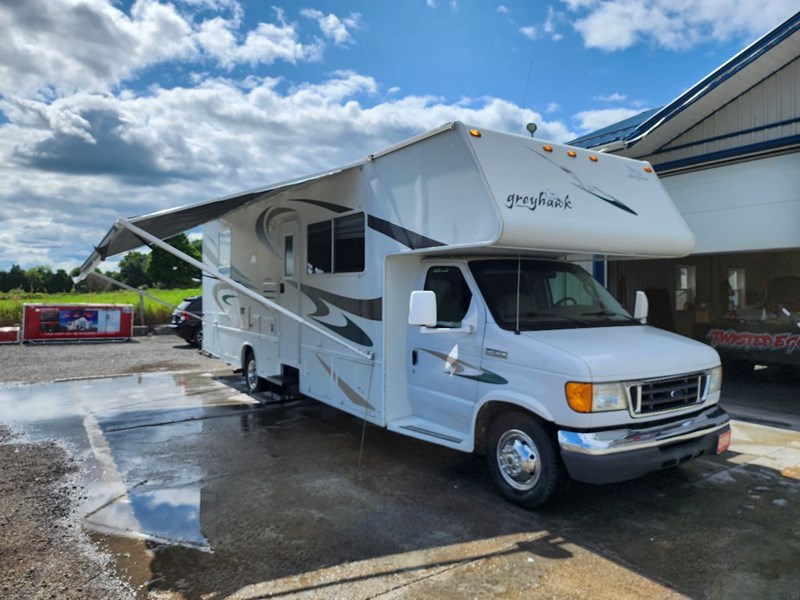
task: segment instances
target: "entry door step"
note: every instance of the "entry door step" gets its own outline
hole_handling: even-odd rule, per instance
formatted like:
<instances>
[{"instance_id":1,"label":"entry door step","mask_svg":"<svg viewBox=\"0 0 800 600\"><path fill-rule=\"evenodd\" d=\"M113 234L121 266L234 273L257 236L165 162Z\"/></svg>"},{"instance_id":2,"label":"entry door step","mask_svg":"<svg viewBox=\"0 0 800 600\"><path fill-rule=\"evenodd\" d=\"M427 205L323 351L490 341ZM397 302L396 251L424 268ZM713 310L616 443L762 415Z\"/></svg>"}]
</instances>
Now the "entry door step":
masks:
<instances>
[{"instance_id":1,"label":"entry door step","mask_svg":"<svg viewBox=\"0 0 800 600\"><path fill-rule=\"evenodd\" d=\"M269 376L265 378L271 392L279 397L280 401L292 400L300 397L299 386L299 377L297 373L278 375Z\"/></svg>"},{"instance_id":2,"label":"entry door step","mask_svg":"<svg viewBox=\"0 0 800 600\"><path fill-rule=\"evenodd\" d=\"M413 416L399 419L390 422L386 425L389 430L419 439L461 450L467 450L467 437L464 432L451 429L430 421Z\"/></svg>"},{"instance_id":3,"label":"entry door step","mask_svg":"<svg viewBox=\"0 0 800 600\"><path fill-rule=\"evenodd\" d=\"M266 377L266 381L275 386L283 387L287 387L293 385L298 385L299 381L297 374L293 374L291 375L275 375Z\"/></svg>"}]
</instances>

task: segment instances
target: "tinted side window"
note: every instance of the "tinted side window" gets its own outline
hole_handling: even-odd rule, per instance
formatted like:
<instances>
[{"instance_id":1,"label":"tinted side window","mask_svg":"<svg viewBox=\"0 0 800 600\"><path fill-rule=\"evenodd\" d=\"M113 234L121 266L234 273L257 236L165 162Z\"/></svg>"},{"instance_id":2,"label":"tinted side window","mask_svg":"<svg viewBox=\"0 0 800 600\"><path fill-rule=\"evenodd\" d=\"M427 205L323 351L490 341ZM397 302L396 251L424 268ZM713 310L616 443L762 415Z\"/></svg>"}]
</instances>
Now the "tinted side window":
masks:
<instances>
[{"instance_id":1,"label":"tinted side window","mask_svg":"<svg viewBox=\"0 0 800 600\"><path fill-rule=\"evenodd\" d=\"M436 266L429 269L426 275L424 290L436 292L437 304L437 327L460 327L462 320L466 314L472 298L472 294L459 268L450 266Z\"/></svg>"},{"instance_id":2,"label":"tinted side window","mask_svg":"<svg viewBox=\"0 0 800 600\"><path fill-rule=\"evenodd\" d=\"M330 220L322 222L308 225L307 232L307 269L308 273L328 273L332 272L332 222Z\"/></svg>"},{"instance_id":3,"label":"tinted side window","mask_svg":"<svg viewBox=\"0 0 800 600\"><path fill-rule=\"evenodd\" d=\"M364 213L359 213L334 219L334 272L338 273L349 272L364 272L365 258L365 244Z\"/></svg>"}]
</instances>

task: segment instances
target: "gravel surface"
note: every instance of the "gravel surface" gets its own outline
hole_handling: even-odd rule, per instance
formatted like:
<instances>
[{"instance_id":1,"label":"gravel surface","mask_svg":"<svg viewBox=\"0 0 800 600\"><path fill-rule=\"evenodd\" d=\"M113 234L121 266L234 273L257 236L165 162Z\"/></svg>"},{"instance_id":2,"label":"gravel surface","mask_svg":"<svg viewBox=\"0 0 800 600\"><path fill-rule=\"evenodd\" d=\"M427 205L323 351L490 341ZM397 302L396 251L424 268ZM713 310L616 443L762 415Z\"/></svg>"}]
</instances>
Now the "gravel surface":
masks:
<instances>
[{"instance_id":1,"label":"gravel surface","mask_svg":"<svg viewBox=\"0 0 800 600\"><path fill-rule=\"evenodd\" d=\"M75 512L81 490L78 481L79 468L65 449L51 442L33 444L23 443L7 429L0 426L0 550L0 597L11 600L48 598L97 600L135 598L134 590L114 575L108 564L109 557L90 543Z\"/></svg>"},{"instance_id":2,"label":"gravel surface","mask_svg":"<svg viewBox=\"0 0 800 600\"><path fill-rule=\"evenodd\" d=\"M136 338L127 342L52 344L0 344L0 385L7 383L37 383L89 377L121 375L143 372L164 371L213 370L227 368L225 363L201 354L196 347L190 345L175 335L159 335Z\"/></svg>"},{"instance_id":3,"label":"gravel surface","mask_svg":"<svg viewBox=\"0 0 800 600\"><path fill-rule=\"evenodd\" d=\"M0 423L0 599L68 599L107 600L136 598L136 592L115 574L109 563L109 556L89 541L76 511L82 492L80 481L80 464L74 461L67 449L53 442L28 443ZM197 371L227 369L225 363L204 355L174 335L137 338L129 342L37 345L0 345L0 386L157 371ZM138 597L148 597L146 591L140 589Z\"/></svg>"}]
</instances>

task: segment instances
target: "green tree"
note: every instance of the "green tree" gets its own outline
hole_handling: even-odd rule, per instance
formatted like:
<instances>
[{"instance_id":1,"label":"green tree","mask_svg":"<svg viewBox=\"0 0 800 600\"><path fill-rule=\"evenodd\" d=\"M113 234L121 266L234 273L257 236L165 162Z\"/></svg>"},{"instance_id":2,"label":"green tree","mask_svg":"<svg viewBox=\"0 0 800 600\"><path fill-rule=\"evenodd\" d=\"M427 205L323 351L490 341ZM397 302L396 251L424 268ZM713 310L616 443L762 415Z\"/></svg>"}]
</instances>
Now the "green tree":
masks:
<instances>
[{"instance_id":1,"label":"green tree","mask_svg":"<svg viewBox=\"0 0 800 600\"><path fill-rule=\"evenodd\" d=\"M53 275L47 287L47 293L59 293L68 292L73 289L73 281L64 269L58 269Z\"/></svg>"},{"instance_id":2,"label":"green tree","mask_svg":"<svg viewBox=\"0 0 800 600\"><path fill-rule=\"evenodd\" d=\"M120 261L119 265L120 269L119 274L119 280L127 285L138 288L147 285L151 285L151 280L148 271L148 255L137 251L130 251Z\"/></svg>"},{"instance_id":3,"label":"green tree","mask_svg":"<svg viewBox=\"0 0 800 600\"><path fill-rule=\"evenodd\" d=\"M28 284L26 274L24 270L18 265L16 264L11 266L6 279L7 291L16 290L14 289L27 290L28 288Z\"/></svg>"},{"instance_id":4,"label":"green tree","mask_svg":"<svg viewBox=\"0 0 800 600\"><path fill-rule=\"evenodd\" d=\"M152 282L162 288L183 288L195 285L194 279L201 278L199 270L161 248L155 247L149 255L148 273ZM196 259L200 260L200 255L190 242L185 234L181 233L165 241L178 250Z\"/></svg>"},{"instance_id":5,"label":"green tree","mask_svg":"<svg viewBox=\"0 0 800 600\"><path fill-rule=\"evenodd\" d=\"M25 273L27 284L27 289L32 292L46 292L53 275L52 269L48 266L40 265L40 266L29 268Z\"/></svg>"}]
</instances>

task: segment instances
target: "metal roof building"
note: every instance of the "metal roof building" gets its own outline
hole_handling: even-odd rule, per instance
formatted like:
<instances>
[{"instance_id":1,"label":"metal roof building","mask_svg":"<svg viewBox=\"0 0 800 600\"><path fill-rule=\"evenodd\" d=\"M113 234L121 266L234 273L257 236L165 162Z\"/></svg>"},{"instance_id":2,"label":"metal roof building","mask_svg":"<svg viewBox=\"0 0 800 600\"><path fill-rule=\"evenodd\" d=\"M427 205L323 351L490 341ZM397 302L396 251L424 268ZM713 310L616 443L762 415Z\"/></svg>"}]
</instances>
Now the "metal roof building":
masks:
<instances>
[{"instance_id":1,"label":"metal roof building","mask_svg":"<svg viewBox=\"0 0 800 600\"><path fill-rule=\"evenodd\" d=\"M608 263L608 287L629 304L636 289L649 289L662 295L663 325L700 338L705 337L700 325L716 316L736 313L763 300L764 289L775 277L800 276L800 12L751 44L665 106L645 112L572 141L573 145L650 161L696 237L695 254L680 260Z\"/></svg>"}]
</instances>

